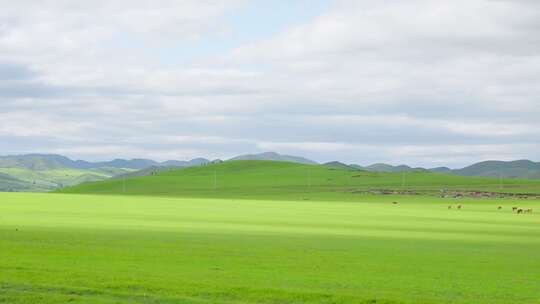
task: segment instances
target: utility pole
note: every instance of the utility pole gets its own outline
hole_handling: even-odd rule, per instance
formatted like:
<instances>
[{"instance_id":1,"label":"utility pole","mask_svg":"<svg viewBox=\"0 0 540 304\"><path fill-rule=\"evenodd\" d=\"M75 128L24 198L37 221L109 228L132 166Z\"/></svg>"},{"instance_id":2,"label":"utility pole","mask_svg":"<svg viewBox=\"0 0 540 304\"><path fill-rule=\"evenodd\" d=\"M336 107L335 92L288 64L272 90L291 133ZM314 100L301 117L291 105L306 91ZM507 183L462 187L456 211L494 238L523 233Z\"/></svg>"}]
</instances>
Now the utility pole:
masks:
<instances>
[{"instance_id":1,"label":"utility pole","mask_svg":"<svg viewBox=\"0 0 540 304\"><path fill-rule=\"evenodd\" d=\"M499 189L503 189L503 182L502 173L501 169L499 169Z\"/></svg>"}]
</instances>

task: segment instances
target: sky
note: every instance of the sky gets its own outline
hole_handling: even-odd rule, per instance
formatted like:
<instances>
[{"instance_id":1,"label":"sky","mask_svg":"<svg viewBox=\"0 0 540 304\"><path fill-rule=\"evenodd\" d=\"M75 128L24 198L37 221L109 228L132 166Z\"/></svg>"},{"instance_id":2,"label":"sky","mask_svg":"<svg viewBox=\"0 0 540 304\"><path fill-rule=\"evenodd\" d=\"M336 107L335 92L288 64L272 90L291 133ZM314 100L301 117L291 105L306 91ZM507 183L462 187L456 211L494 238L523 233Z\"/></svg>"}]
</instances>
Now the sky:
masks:
<instances>
[{"instance_id":1,"label":"sky","mask_svg":"<svg viewBox=\"0 0 540 304\"><path fill-rule=\"evenodd\" d=\"M0 0L0 154L45 153L62 154L76 159L105 160L116 158L186 159L201 157L226 159L240 154L270 151L303 156L322 162L337 160L364 165L379 162L429 167L446 166L457 168L482 160L540 159L540 0L443 0L377 1L351 0L115 0L74 1L69 0Z\"/></svg>"}]
</instances>

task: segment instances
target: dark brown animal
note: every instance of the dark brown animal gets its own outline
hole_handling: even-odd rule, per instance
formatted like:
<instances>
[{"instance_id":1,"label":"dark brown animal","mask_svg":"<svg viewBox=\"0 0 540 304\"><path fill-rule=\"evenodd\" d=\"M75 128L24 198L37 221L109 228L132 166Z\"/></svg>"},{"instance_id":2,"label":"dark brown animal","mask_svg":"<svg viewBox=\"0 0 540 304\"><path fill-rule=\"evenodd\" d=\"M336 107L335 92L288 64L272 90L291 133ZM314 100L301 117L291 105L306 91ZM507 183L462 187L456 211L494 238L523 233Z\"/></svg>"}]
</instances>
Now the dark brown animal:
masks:
<instances>
[{"instance_id":1,"label":"dark brown animal","mask_svg":"<svg viewBox=\"0 0 540 304\"><path fill-rule=\"evenodd\" d=\"M523 213L523 209L518 209L517 212L518 214L522 214Z\"/></svg>"},{"instance_id":2,"label":"dark brown animal","mask_svg":"<svg viewBox=\"0 0 540 304\"><path fill-rule=\"evenodd\" d=\"M499 205L498 210L501 210L502 208L502 206L500 206Z\"/></svg>"},{"instance_id":3,"label":"dark brown animal","mask_svg":"<svg viewBox=\"0 0 540 304\"><path fill-rule=\"evenodd\" d=\"M462 205L458 205L457 208L460 209L462 208Z\"/></svg>"},{"instance_id":4,"label":"dark brown animal","mask_svg":"<svg viewBox=\"0 0 540 304\"><path fill-rule=\"evenodd\" d=\"M398 202L394 201L393 204L398 204Z\"/></svg>"}]
</instances>

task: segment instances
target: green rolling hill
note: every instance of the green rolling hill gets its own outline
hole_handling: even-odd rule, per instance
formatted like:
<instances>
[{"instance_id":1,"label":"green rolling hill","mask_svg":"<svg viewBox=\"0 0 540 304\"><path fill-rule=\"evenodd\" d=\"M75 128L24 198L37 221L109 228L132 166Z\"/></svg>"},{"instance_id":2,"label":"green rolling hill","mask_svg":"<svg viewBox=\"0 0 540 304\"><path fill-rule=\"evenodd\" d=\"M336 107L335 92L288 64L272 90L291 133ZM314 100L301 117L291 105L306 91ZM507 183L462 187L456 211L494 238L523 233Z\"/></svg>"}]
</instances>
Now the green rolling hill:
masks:
<instances>
[{"instance_id":1,"label":"green rolling hill","mask_svg":"<svg viewBox=\"0 0 540 304\"><path fill-rule=\"evenodd\" d=\"M175 178L182 179L185 173L177 174L173 172L192 166L199 175L211 174L204 170L217 170L221 174L229 175L229 163L248 161L259 161L284 162L289 163L283 174L296 178L290 186L299 188L306 181L304 165L314 170L312 189L349 186L360 187L376 187L380 186L391 187L402 185L402 173L406 174L405 186L442 187L446 186L451 187L457 184L477 187L479 183L488 185L484 189L492 190L489 185L497 184L500 177L513 180L503 180L504 184L511 187L503 187L505 191L511 191L514 187L515 193L523 190L521 185L527 187L536 181L524 181L524 179L540 179L540 163L524 160L508 162L498 161L481 162L461 169L454 170L444 167L429 169L415 168L404 165L396 166L381 163L368 166L351 165L336 161L320 165L306 158L284 155L272 152L239 156L227 161L225 165L214 167L214 163L204 158L197 158L190 161L172 161L159 162L145 159L117 160L102 162L89 162L81 160L73 160L60 155L35 154L6 156L0 156L0 171L4 176L0 180L0 191L50 191L83 183L106 180L110 178L122 179L126 178L133 182L131 178L147 176L151 176L155 179L164 179L168 175L175 175ZM231 179L223 179L218 175L218 183L228 187L219 187L222 195L231 190L230 186L236 184L236 178L242 178L233 174ZM336 175L335 172L328 177L328 169L347 171ZM174 190L163 189L159 186L163 193L176 195ZM271 186L274 181L263 181L261 187ZM196 179L187 181L186 185L198 182ZM476 179L464 179L460 177L476 177ZM205 169L208 164L215 169ZM435 174L444 174L444 179ZM447 175L457 176L452 179ZM317 175L320 170L324 174ZM343 189L333 190L343 192Z\"/></svg>"},{"instance_id":2,"label":"green rolling hill","mask_svg":"<svg viewBox=\"0 0 540 304\"><path fill-rule=\"evenodd\" d=\"M81 169L60 168L37 170L22 168L0 168L0 173L11 178L23 183L23 186L11 187L12 191L32 191L34 192L49 191L68 186L89 182L104 180L110 178L115 175L120 174L127 171L114 168L105 168L85 170ZM0 184L5 188L10 185L0 179Z\"/></svg>"},{"instance_id":3,"label":"green rolling hill","mask_svg":"<svg viewBox=\"0 0 540 304\"><path fill-rule=\"evenodd\" d=\"M0 172L3 176L0 180L0 191L29 192L37 192L50 191L83 183L104 180L111 178L120 179L147 176L164 176L169 171L174 171L189 167L198 167L223 162L219 160L211 161L205 158L197 158L187 161L172 160L161 162L148 159L117 159L109 161L95 162L80 160L73 160L62 155L46 154L27 154L21 155L0 156ZM364 171L356 177L369 172L380 173L377 178L370 181L358 178L351 179L347 175L340 177L333 176L325 183L314 185L313 190L319 186L336 186L330 181L347 180L347 185L352 182L362 180L360 184L352 183L353 186L361 186L363 182L373 186L383 179L386 186L401 184L401 176L403 172L412 179L425 177L430 180L433 176L429 173L435 173L466 177L491 178L479 180L482 183L493 184L495 179L503 178L507 179L518 179L514 181L504 181L504 184L512 185L523 184L527 185L531 183L522 181L526 179L540 179L540 164L529 160L509 161L489 161L477 163L461 169L452 169L445 167L428 169L403 165L395 166L382 163L365 166L344 163L337 161L330 162L320 165L311 160L297 156L284 155L273 152L243 155L233 158L225 162L248 161L264 161L285 162L303 165L321 166L327 169L341 169L345 171ZM478 184L478 180L470 179L449 179L441 182L436 186L451 186L458 182L466 185L470 183ZM430 183L421 182L427 186L434 186ZM510 191L510 187L503 187L505 191ZM228 174L225 164L224 173ZM232 181L224 180L225 184ZM441 180L437 176L436 181Z\"/></svg>"},{"instance_id":4,"label":"green rolling hill","mask_svg":"<svg viewBox=\"0 0 540 304\"><path fill-rule=\"evenodd\" d=\"M474 190L519 193L540 193L540 181L512 179L504 180L482 177L467 177L420 171L419 172L393 173L360 171L332 166L302 164L286 162L262 161L230 161L221 163L175 170L156 172L155 175L109 180L83 184L59 190L65 193L82 193L172 196L195 197L211 197L285 199L352 199L356 194L385 189L392 189L396 191L420 191L438 194L441 189L458 190Z\"/></svg>"},{"instance_id":5,"label":"green rolling hill","mask_svg":"<svg viewBox=\"0 0 540 304\"><path fill-rule=\"evenodd\" d=\"M21 180L9 175L4 173L0 173L0 192L10 192L29 191L36 188L32 183Z\"/></svg>"},{"instance_id":6,"label":"green rolling hill","mask_svg":"<svg viewBox=\"0 0 540 304\"><path fill-rule=\"evenodd\" d=\"M80 160L72 160L62 155L46 154L27 154L25 155L16 155L0 156L0 191L12 192L38 192L49 191L86 182L103 180L120 175L126 174L137 171L141 171L142 176L147 169L153 166L161 169L171 166L182 167L199 165L210 161L201 158L188 161L168 161L160 163L151 160L141 159L134 159L130 160L116 159L111 161L101 162L91 162Z\"/></svg>"},{"instance_id":7,"label":"green rolling hill","mask_svg":"<svg viewBox=\"0 0 540 304\"><path fill-rule=\"evenodd\" d=\"M58 155L32 154L26 155L0 156L0 191L9 192L43 192L87 182L105 180L117 175L124 174L135 171L137 169L100 166L102 163L90 163L83 161L74 161L66 157Z\"/></svg>"}]
</instances>

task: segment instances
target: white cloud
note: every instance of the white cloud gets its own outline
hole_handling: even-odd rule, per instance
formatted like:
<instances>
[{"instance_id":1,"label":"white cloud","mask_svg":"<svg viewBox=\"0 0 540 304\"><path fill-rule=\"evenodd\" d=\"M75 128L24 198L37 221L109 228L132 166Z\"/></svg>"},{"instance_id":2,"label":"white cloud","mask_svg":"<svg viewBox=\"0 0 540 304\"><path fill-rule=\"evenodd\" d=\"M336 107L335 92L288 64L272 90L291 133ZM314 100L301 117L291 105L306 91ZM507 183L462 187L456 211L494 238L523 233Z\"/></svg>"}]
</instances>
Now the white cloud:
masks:
<instances>
[{"instance_id":1,"label":"white cloud","mask_svg":"<svg viewBox=\"0 0 540 304\"><path fill-rule=\"evenodd\" d=\"M488 157L540 159L536 147L540 125L540 5L533 1L423 1L338 1L326 12L304 24L296 24L273 36L263 36L225 47L222 37L243 29L230 24L224 16L232 12L241 14L244 1L205 0L161 1L14 1L0 0L0 138L9 138L0 147L7 151L53 151L99 158L107 156L170 158L192 156L232 156L238 153L271 150L301 154L321 160L341 159L353 162L385 161L438 164L465 164ZM201 55L196 59L183 54L200 48L223 50L217 55Z\"/></svg>"}]
</instances>

